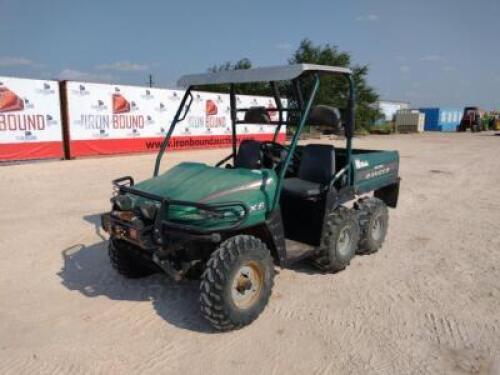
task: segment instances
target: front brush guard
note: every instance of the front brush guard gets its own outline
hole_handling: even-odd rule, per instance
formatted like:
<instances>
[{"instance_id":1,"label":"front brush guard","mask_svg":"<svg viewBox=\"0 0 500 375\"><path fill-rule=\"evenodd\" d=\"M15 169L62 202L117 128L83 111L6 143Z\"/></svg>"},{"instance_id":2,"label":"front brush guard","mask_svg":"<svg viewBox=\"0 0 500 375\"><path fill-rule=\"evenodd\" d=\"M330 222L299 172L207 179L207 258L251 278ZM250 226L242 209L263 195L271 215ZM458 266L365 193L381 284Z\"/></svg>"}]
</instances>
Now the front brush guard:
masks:
<instances>
[{"instance_id":1,"label":"front brush guard","mask_svg":"<svg viewBox=\"0 0 500 375\"><path fill-rule=\"evenodd\" d=\"M210 204L206 204L194 202L175 200L133 188L134 184L134 179L130 176L125 176L112 181L115 188L121 193L127 193L145 198L151 200L159 202L160 206L155 219L153 227L153 235L155 240L159 245L163 245L165 241L163 237L164 233L168 231L185 232L185 233L203 236L209 236L214 232L231 231L240 227L247 219L249 212L249 208L245 203L238 201ZM204 228L198 226L178 223L162 219L162 213L167 212L170 205L192 207L213 213L216 217L231 208L240 207L244 212L237 221L231 225L220 229Z\"/></svg>"}]
</instances>

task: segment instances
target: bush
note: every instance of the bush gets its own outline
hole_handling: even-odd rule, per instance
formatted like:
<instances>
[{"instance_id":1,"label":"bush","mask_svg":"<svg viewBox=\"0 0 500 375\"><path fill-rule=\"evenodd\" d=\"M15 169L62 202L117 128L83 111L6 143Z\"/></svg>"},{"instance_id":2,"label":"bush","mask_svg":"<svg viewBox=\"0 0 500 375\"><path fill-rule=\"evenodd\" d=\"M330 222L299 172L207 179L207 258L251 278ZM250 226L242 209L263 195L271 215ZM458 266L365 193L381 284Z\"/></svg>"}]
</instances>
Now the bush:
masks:
<instances>
[{"instance_id":1,"label":"bush","mask_svg":"<svg viewBox=\"0 0 500 375\"><path fill-rule=\"evenodd\" d=\"M384 124L378 125L372 125L368 131L372 134L390 134L394 132L394 124L391 122L385 122Z\"/></svg>"},{"instance_id":2,"label":"bush","mask_svg":"<svg viewBox=\"0 0 500 375\"><path fill-rule=\"evenodd\" d=\"M360 127L358 128L356 128L354 133L356 137L357 136L365 136L370 134L370 133L367 129Z\"/></svg>"}]
</instances>

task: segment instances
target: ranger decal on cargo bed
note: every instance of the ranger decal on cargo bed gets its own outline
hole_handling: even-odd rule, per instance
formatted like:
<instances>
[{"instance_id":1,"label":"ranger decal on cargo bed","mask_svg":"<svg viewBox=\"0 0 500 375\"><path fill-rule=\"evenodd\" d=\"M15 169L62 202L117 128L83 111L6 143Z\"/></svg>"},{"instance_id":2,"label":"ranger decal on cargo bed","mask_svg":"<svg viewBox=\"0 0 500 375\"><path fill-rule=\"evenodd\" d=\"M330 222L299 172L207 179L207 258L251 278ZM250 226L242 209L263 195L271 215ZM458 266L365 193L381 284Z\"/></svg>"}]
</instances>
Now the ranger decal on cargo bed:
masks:
<instances>
[{"instance_id":1,"label":"ranger decal on cargo bed","mask_svg":"<svg viewBox=\"0 0 500 375\"><path fill-rule=\"evenodd\" d=\"M371 179L377 177L393 173L397 173L398 167L398 163L389 163L387 164L380 164L370 169L364 170L357 173L357 177L358 181Z\"/></svg>"}]
</instances>

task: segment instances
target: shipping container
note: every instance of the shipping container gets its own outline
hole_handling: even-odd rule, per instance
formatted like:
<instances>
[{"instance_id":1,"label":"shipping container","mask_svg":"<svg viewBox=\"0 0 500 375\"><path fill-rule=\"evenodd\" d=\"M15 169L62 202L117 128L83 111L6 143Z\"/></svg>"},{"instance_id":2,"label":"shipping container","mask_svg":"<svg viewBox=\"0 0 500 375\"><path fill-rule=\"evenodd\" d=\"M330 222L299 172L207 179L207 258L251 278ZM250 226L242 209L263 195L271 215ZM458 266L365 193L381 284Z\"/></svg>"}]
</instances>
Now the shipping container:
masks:
<instances>
[{"instance_id":1,"label":"shipping container","mask_svg":"<svg viewBox=\"0 0 500 375\"><path fill-rule=\"evenodd\" d=\"M425 115L417 110L410 110L406 109L397 111L395 117L395 122L396 132L401 133L418 133L424 131Z\"/></svg>"},{"instance_id":2,"label":"shipping container","mask_svg":"<svg viewBox=\"0 0 500 375\"><path fill-rule=\"evenodd\" d=\"M437 107L433 108L420 108L419 111L425 114L425 125L424 127L425 131L433 131L452 132L456 132L461 120L463 109L459 108L442 108Z\"/></svg>"}]
</instances>

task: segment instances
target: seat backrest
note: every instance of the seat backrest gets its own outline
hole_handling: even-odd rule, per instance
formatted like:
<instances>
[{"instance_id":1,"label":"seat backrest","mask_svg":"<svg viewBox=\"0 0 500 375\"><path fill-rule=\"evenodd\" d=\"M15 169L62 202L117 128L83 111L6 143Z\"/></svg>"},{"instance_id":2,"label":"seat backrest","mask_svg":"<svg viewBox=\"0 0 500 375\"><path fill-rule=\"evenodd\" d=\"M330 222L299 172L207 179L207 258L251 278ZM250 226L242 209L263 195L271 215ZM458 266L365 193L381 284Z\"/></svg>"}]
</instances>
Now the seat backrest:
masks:
<instances>
[{"instance_id":1,"label":"seat backrest","mask_svg":"<svg viewBox=\"0 0 500 375\"><path fill-rule=\"evenodd\" d=\"M240 144L235 160L234 165L235 168L260 169L263 155L261 148L261 143L257 141L253 140L243 140Z\"/></svg>"},{"instance_id":2,"label":"seat backrest","mask_svg":"<svg viewBox=\"0 0 500 375\"><path fill-rule=\"evenodd\" d=\"M244 123L253 124L267 124L271 123L271 120L266 108L267 107L259 106L255 106L247 109L245 113L244 119Z\"/></svg>"},{"instance_id":3,"label":"seat backrest","mask_svg":"<svg viewBox=\"0 0 500 375\"><path fill-rule=\"evenodd\" d=\"M335 173L335 151L333 145L314 144L310 144L304 147L301 161L299 167L297 177L304 180L322 184L327 184Z\"/></svg>"},{"instance_id":4,"label":"seat backrest","mask_svg":"<svg viewBox=\"0 0 500 375\"><path fill-rule=\"evenodd\" d=\"M326 126L330 128L335 131L339 129L341 125L341 116L340 112L338 108L324 105L317 105L312 108L308 120L308 125L322 126Z\"/></svg>"}]
</instances>

